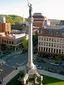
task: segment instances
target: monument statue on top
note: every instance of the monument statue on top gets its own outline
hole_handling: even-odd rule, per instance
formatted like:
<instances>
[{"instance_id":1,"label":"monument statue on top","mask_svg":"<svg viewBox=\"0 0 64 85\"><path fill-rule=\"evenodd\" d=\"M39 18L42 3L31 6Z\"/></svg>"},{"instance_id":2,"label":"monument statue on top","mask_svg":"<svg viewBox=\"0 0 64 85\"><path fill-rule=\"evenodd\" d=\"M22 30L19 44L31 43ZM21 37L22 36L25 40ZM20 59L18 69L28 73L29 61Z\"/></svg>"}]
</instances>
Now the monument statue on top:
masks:
<instances>
[{"instance_id":1,"label":"monument statue on top","mask_svg":"<svg viewBox=\"0 0 64 85\"><path fill-rule=\"evenodd\" d=\"M28 4L29 8L29 18L33 17L32 16L32 4Z\"/></svg>"}]
</instances>

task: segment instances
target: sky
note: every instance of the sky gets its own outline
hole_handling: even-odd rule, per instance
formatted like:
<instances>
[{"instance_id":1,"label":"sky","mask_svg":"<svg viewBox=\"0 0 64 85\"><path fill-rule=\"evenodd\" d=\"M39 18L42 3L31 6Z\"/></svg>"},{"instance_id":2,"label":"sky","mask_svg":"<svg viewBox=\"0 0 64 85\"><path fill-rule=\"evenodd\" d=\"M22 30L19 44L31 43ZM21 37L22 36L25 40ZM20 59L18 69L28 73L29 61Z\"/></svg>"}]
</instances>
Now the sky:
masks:
<instances>
[{"instance_id":1,"label":"sky","mask_svg":"<svg viewBox=\"0 0 64 85\"><path fill-rule=\"evenodd\" d=\"M58 19L62 20L60 19L64 20L64 10L63 12L64 4L64 0L29 0L29 1L32 5L32 13L38 13L38 12L42 13L43 16L45 16L49 19ZM27 0L0 0L0 14L13 14L22 16L26 18L28 17L29 13L29 8L27 4L28 4Z\"/></svg>"}]
</instances>

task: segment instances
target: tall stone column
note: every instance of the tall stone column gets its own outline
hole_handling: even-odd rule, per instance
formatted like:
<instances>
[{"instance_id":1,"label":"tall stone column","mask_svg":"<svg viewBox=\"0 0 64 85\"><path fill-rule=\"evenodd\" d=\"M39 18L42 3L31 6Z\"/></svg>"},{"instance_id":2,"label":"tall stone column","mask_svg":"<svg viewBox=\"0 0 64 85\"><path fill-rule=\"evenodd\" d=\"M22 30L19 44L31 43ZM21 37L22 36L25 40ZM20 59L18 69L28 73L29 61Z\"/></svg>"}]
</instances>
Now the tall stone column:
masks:
<instances>
[{"instance_id":1,"label":"tall stone column","mask_svg":"<svg viewBox=\"0 0 64 85\"><path fill-rule=\"evenodd\" d=\"M32 34L33 22L33 18L31 16L29 19L29 34L28 47L28 66L31 68L33 65L33 51L32 38Z\"/></svg>"}]
</instances>

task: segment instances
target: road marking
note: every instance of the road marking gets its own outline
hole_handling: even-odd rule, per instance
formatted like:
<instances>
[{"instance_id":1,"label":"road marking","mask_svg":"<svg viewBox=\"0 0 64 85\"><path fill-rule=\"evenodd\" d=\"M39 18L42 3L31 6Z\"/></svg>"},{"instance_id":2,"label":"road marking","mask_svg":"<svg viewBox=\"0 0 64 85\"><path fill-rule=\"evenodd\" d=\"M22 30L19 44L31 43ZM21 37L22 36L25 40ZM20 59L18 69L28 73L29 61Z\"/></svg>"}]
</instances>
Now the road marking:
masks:
<instances>
[{"instance_id":1,"label":"road marking","mask_svg":"<svg viewBox=\"0 0 64 85\"><path fill-rule=\"evenodd\" d=\"M5 65L10 67L15 68L15 66L12 66L8 64L5 64Z\"/></svg>"},{"instance_id":2,"label":"road marking","mask_svg":"<svg viewBox=\"0 0 64 85\"><path fill-rule=\"evenodd\" d=\"M3 60L7 60L5 59L12 57L10 56L18 55L22 53L22 51L18 52L16 52L6 55L8 57L3 57Z\"/></svg>"},{"instance_id":3,"label":"road marking","mask_svg":"<svg viewBox=\"0 0 64 85\"><path fill-rule=\"evenodd\" d=\"M28 59L26 60L22 63L21 64L17 63L15 64L21 66L26 63ZM5 64L5 65L10 67L15 68L15 66L12 66L8 64Z\"/></svg>"},{"instance_id":4,"label":"road marking","mask_svg":"<svg viewBox=\"0 0 64 85\"><path fill-rule=\"evenodd\" d=\"M24 61L25 62L18 64L20 63L17 63L15 64L21 66L22 65L28 61L28 59Z\"/></svg>"}]
</instances>

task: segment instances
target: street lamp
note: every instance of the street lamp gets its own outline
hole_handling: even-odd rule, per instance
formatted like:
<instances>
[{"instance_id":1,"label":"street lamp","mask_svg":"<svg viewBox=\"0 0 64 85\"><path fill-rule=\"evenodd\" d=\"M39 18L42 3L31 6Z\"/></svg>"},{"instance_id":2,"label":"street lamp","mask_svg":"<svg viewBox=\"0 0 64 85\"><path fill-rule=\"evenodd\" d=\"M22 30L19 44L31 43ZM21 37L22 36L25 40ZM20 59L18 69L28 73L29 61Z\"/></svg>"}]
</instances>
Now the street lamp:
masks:
<instances>
[{"instance_id":1,"label":"street lamp","mask_svg":"<svg viewBox=\"0 0 64 85\"><path fill-rule=\"evenodd\" d=\"M3 69L0 69L0 76L1 74L0 84L1 84L3 80L3 76L2 75Z\"/></svg>"},{"instance_id":2,"label":"street lamp","mask_svg":"<svg viewBox=\"0 0 64 85\"><path fill-rule=\"evenodd\" d=\"M0 59L0 76L1 74L0 85L2 83L3 79L3 66L6 62L4 60Z\"/></svg>"}]
</instances>

